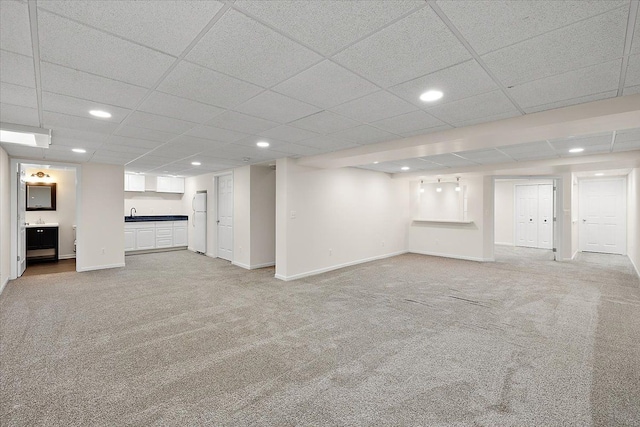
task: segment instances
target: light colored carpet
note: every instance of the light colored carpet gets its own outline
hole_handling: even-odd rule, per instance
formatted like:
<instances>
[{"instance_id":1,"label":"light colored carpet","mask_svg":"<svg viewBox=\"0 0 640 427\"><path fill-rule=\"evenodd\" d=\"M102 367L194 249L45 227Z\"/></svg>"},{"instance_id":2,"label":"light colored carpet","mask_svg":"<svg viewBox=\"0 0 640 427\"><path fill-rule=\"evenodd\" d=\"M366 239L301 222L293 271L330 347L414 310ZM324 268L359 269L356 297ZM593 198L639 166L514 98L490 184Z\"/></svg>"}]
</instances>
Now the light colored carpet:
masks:
<instances>
[{"instance_id":1,"label":"light colored carpet","mask_svg":"<svg viewBox=\"0 0 640 427\"><path fill-rule=\"evenodd\" d=\"M639 425L640 409L640 285L627 258L585 253L574 263L554 263L536 250L498 248L497 263L479 263L407 254L292 282L274 280L274 269L248 271L186 251L130 256L124 269L25 277L9 283L0 297L0 424L4 426L49 425L278 425L537 426Z\"/></svg>"}]
</instances>

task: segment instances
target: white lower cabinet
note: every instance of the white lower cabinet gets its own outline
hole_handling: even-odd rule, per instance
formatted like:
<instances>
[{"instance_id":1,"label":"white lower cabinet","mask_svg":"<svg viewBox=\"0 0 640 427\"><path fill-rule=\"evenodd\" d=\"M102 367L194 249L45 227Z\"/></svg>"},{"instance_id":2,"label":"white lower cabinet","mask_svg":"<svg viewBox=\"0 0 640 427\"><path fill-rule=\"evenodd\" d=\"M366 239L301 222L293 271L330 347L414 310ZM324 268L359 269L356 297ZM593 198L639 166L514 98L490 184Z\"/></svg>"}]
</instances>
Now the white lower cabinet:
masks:
<instances>
[{"instance_id":1,"label":"white lower cabinet","mask_svg":"<svg viewBox=\"0 0 640 427\"><path fill-rule=\"evenodd\" d=\"M187 221L147 221L145 222L129 222L125 223L125 251L146 250L187 246L188 241L187 236Z\"/></svg>"}]
</instances>

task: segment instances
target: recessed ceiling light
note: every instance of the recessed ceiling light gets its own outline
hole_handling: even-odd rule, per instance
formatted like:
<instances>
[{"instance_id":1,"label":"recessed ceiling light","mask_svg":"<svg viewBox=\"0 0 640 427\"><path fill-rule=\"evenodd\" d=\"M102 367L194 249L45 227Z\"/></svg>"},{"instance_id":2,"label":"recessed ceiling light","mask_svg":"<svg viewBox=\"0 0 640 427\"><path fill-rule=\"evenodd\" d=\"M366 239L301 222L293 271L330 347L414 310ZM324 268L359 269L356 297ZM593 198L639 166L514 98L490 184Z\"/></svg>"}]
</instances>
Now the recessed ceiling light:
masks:
<instances>
[{"instance_id":1,"label":"recessed ceiling light","mask_svg":"<svg viewBox=\"0 0 640 427\"><path fill-rule=\"evenodd\" d=\"M90 110L89 113L94 116L100 118L109 118L113 116L109 113L105 111L101 110Z\"/></svg>"},{"instance_id":2,"label":"recessed ceiling light","mask_svg":"<svg viewBox=\"0 0 640 427\"><path fill-rule=\"evenodd\" d=\"M425 102L432 102L441 99L443 96L443 92L436 90L430 90L425 92L420 95L420 100L421 100Z\"/></svg>"},{"instance_id":3,"label":"recessed ceiling light","mask_svg":"<svg viewBox=\"0 0 640 427\"><path fill-rule=\"evenodd\" d=\"M191 163L193 166L200 166L201 164L201 162L199 162L195 161Z\"/></svg>"},{"instance_id":4,"label":"recessed ceiling light","mask_svg":"<svg viewBox=\"0 0 640 427\"><path fill-rule=\"evenodd\" d=\"M569 150L569 153L579 153L584 151L584 148L574 148Z\"/></svg>"},{"instance_id":5,"label":"recessed ceiling light","mask_svg":"<svg viewBox=\"0 0 640 427\"><path fill-rule=\"evenodd\" d=\"M410 169L411 168L407 166L403 166L402 168L401 166L401 170L406 171Z\"/></svg>"},{"instance_id":6,"label":"recessed ceiling light","mask_svg":"<svg viewBox=\"0 0 640 427\"><path fill-rule=\"evenodd\" d=\"M374 161L373 164L379 164L379 162L378 161Z\"/></svg>"},{"instance_id":7,"label":"recessed ceiling light","mask_svg":"<svg viewBox=\"0 0 640 427\"><path fill-rule=\"evenodd\" d=\"M86 153L86 150L81 148L75 148L71 150L74 152L77 153Z\"/></svg>"},{"instance_id":8,"label":"recessed ceiling light","mask_svg":"<svg viewBox=\"0 0 640 427\"><path fill-rule=\"evenodd\" d=\"M602 176L605 174L601 172L599 173L595 173L595 176Z\"/></svg>"},{"instance_id":9,"label":"recessed ceiling light","mask_svg":"<svg viewBox=\"0 0 640 427\"><path fill-rule=\"evenodd\" d=\"M261 148L265 148L270 146L270 143L265 141L258 141L256 145Z\"/></svg>"}]
</instances>

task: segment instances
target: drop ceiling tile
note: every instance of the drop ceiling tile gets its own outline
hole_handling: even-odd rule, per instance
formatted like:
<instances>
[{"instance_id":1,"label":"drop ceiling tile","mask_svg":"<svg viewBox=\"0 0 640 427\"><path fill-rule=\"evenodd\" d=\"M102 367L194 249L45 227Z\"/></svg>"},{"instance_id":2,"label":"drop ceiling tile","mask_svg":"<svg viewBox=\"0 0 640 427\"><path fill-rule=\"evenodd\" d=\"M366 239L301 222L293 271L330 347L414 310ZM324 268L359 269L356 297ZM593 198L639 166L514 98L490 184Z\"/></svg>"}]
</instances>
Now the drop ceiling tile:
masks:
<instances>
[{"instance_id":1,"label":"drop ceiling tile","mask_svg":"<svg viewBox=\"0 0 640 427\"><path fill-rule=\"evenodd\" d=\"M575 105L609 98L616 97L617 95L617 89L615 90L609 91L585 96L574 98L569 99L552 103L523 108L526 113L532 113Z\"/></svg>"},{"instance_id":2,"label":"drop ceiling tile","mask_svg":"<svg viewBox=\"0 0 640 427\"><path fill-rule=\"evenodd\" d=\"M313 147L292 143L288 143L277 147L277 152L282 153L286 156L310 156L324 153L319 149Z\"/></svg>"},{"instance_id":3,"label":"drop ceiling tile","mask_svg":"<svg viewBox=\"0 0 640 427\"><path fill-rule=\"evenodd\" d=\"M493 149L482 149L478 150L473 150L462 152L455 153L460 156L471 161L482 164L492 164L509 162L513 162L513 159L501 152L497 150Z\"/></svg>"},{"instance_id":4,"label":"drop ceiling tile","mask_svg":"<svg viewBox=\"0 0 640 427\"><path fill-rule=\"evenodd\" d=\"M357 168L367 170L378 172L389 173L397 173L402 172L400 168L401 166L394 163L380 163L378 164L373 164L363 165L357 166Z\"/></svg>"},{"instance_id":5,"label":"drop ceiling tile","mask_svg":"<svg viewBox=\"0 0 640 427\"><path fill-rule=\"evenodd\" d=\"M37 100L36 89L2 82L0 85L0 103L8 104L37 109Z\"/></svg>"},{"instance_id":6,"label":"drop ceiling tile","mask_svg":"<svg viewBox=\"0 0 640 427\"><path fill-rule=\"evenodd\" d=\"M586 152L600 151L604 148L607 152L611 146L612 136L612 132L601 133L601 134L585 136L578 136L570 138L565 138L548 141L560 155L569 155L568 151L572 148L584 148Z\"/></svg>"},{"instance_id":7,"label":"drop ceiling tile","mask_svg":"<svg viewBox=\"0 0 640 427\"><path fill-rule=\"evenodd\" d=\"M127 126L133 126L176 134L181 134L198 125L195 123L186 121L139 111L134 111L126 120L124 124Z\"/></svg>"},{"instance_id":8,"label":"drop ceiling tile","mask_svg":"<svg viewBox=\"0 0 640 427\"><path fill-rule=\"evenodd\" d=\"M182 60L176 67L158 87L160 91L189 99L224 108L231 108L258 94L263 89L252 84L236 79L206 68Z\"/></svg>"},{"instance_id":9,"label":"drop ceiling tile","mask_svg":"<svg viewBox=\"0 0 640 427\"><path fill-rule=\"evenodd\" d=\"M425 170L442 168L442 166L420 158L415 158L411 159L407 159L391 162L398 166L397 170L394 172L407 172L421 170ZM404 171L400 168L407 167L411 168L408 171Z\"/></svg>"},{"instance_id":10,"label":"drop ceiling tile","mask_svg":"<svg viewBox=\"0 0 640 427\"><path fill-rule=\"evenodd\" d=\"M54 135L52 138L52 142L51 146L64 147L68 149L75 148L81 148L89 150L98 148L102 145L104 141L90 140L81 139L76 139L65 137L58 135Z\"/></svg>"},{"instance_id":11,"label":"drop ceiling tile","mask_svg":"<svg viewBox=\"0 0 640 427\"><path fill-rule=\"evenodd\" d=\"M419 110L370 123L371 125L386 131L397 134L402 134L430 128L443 126L445 124L424 111Z\"/></svg>"},{"instance_id":12,"label":"drop ceiling tile","mask_svg":"<svg viewBox=\"0 0 640 427\"><path fill-rule=\"evenodd\" d=\"M164 132L156 130L148 129L132 126L125 125L119 128L115 135L137 139L147 140L161 142L166 142L176 137L176 134Z\"/></svg>"},{"instance_id":13,"label":"drop ceiling tile","mask_svg":"<svg viewBox=\"0 0 640 427\"><path fill-rule=\"evenodd\" d=\"M278 127L267 130L259 133L259 135L284 141L285 142L295 143L307 139L318 136L318 133L286 125L283 125Z\"/></svg>"},{"instance_id":14,"label":"drop ceiling tile","mask_svg":"<svg viewBox=\"0 0 640 427\"><path fill-rule=\"evenodd\" d=\"M75 116L93 120L117 123L121 122L132 110L111 106L105 106L102 104L91 101L52 93L44 91L42 93L42 103L43 111L66 114L71 116ZM94 119L88 112L95 109L102 109L112 114L111 118L98 119Z\"/></svg>"},{"instance_id":15,"label":"drop ceiling tile","mask_svg":"<svg viewBox=\"0 0 640 427\"><path fill-rule=\"evenodd\" d=\"M219 20L197 44L186 57L187 60L264 87L269 87L290 77L322 59L321 56L243 14L231 9Z\"/></svg>"},{"instance_id":16,"label":"drop ceiling tile","mask_svg":"<svg viewBox=\"0 0 640 427\"><path fill-rule=\"evenodd\" d=\"M624 88L623 93L624 96L629 95L637 94L640 93L640 85L636 86L629 86Z\"/></svg>"},{"instance_id":17,"label":"drop ceiling tile","mask_svg":"<svg viewBox=\"0 0 640 427\"><path fill-rule=\"evenodd\" d=\"M331 54L416 8L426 5L421 1L359 1L337 2L267 1L239 1L234 4L265 21L298 40L326 55Z\"/></svg>"},{"instance_id":18,"label":"drop ceiling tile","mask_svg":"<svg viewBox=\"0 0 640 427\"><path fill-rule=\"evenodd\" d=\"M427 112L439 119L450 124L456 125L460 123L467 122L505 113L517 113L516 109L506 96L500 90L496 91L474 96L453 102L435 106L427 109Z\"/></svg>"},{"instance_id":19,"label":"drop ceiling tile","mask_svg":"<svg viewBox=\"0 0 640 427\"><path fill-rule=\"evenodd\" d=\"M526 143L500 147L500 150L516 160L531 160L558 157L558 153L545 141L538 141L536 142Z\"/></svg>"},{"instance_id":20,"label":"drop ceiling tile","mask_svg":"<svg viewBox=\"0 0 640 427\"><path fill-rule=\"evenodd\" d=\"M317 112L320 110L313 106L271 91L266 91L235 108L237 111L268 120L281 123L287 123Z\"/></svg>"},{"instance_id":21,"label":"drop ceiling tile","mask_svg":"<svg viewBox=\"0 0 640 427\"><path fill-rule=\"evenodd\" d=\"M0 53L0 81L17 85L28 87L35 88L34 60L30 57L2 50Z\"/></svg>"},{"instance_id":22,"label":"drop ceiling tile","mask_svg":"<svg viewBox=\"0 0 640 427\"><path fill-rule=\"evenodd\" d=\"M94 163L98 163L113 164L123 165L138 157L138 155L133 153L122 153L109 151L104 149L100 149L95 152L91 158L90 162Z\"/></svg>"},{"instance_id":23,"label":"drop ceiling tile","mask_svg":"<svg viewBox=\"0 0 640 427\"><path fill-rule=\"evenodd\" d=\"M567 72L518 85L508 90L518 104L524 108L560 102L613 90L617 91L620 75L621 59L616 60Z\"/></svg>"},{"instance_id":24,"label":"drop ceiling tile","mask_svg":"<svg viewBox=\"0 0 640 427\"><path fill-rule=\"evenodd\" d=\"M631 86L640 85L640 55L633 55L628 57L628 64L626 74L625 82L625 86ZM640 32L640 28L636 28L636 32Z\"/></svg>"},{"instance_id":25,"label":"drop ceiling tile","mask_svg":"<svg viewBox=\"0 0 640 427\"><path fill-rule=\"evenodd\" d=\"M478 63L474 60L470 60L400 84L392 87L389 90L404 99L423 108L427 108L430 106L450 102L471 96L488 92L498 89L498 87L495 83ZM444 97L434 103L425 103L419 99L420 95L426 91L432 89L442 90Z\"/></svg>"},{"instance_id":26,"label":"drop ceiling tile","mask_svg":"<svg viewBox=\"0 0 640 427\"><path fill-rule=\"evenodd\" d=\"M342 139L336 138L332 136L324 135L323 135L299 142L298 144L318 149L322 152L328 152L341 150L358 147L359 145L355 143Z\"/></svg>"},{"instance_id":27,"label":"drop ceiling tile","mask_svg":"<svg viewBox=\"0 0 640 427\"><path fill-rule=\"evenodd\" d=\"M427 161L440 165L449 167L468 166L472 166L478 164L474 162L457 156L453 154L448 153L444 154L422 157L420 159Z\"/></svg>"},{"instance_id":28,"label":"drop ceiling tile","mask_svg":"<svg viewBox=\"0 0 640 427\"><path fill-rule=\"evenodd\" d=\"M369 144L398 139L400 139L399 136L371 126L365 125L356 127L333 133L330 135L333 137L350 141L359 144Z\"/></svg>"},{"instance_id":29,"label":"drop ceiling tile","mask_svg":"<svg viewBox=\"0 0 640 427\"><path fill-rule=\"evenodd\" d=\"M481 56L489 68L505 86L511 86L592 65L613 60L622 56L624 45L628 9L621 8L571 25Z\"/></svg>"},{"instance_id":30,"label":"drop ceiling tile","mask_svg":"<svg viewBox=\"0 0 640 427\"><path fill-rule=\"evenodd\" d=\"M508 112L474 119L451 123L456 127L462 127L475 125L485 123L492 122L515 117L521 116L522 114L515 110Z\"/></svg>"},{"instance_id":31,"label":"drop ceiling tile","mask_svg":"<svg viewBox=\"0 0 640 427\"><path fill-rule=\"evenodd\" d=\"M41 78L43 90L50 92L127 108L134 108L149 90L142 87L133 85L46 62L41 62Z\"/></svg>"},{"instance_id":32,"label":"drop ceiling tile","mask_svg":"<svg viewBox=\"0 0 640 427\"><path fill-rule=\"evenodd\" d=\"M128 157L132 155L139 156L146 153L151 150L137 146L127 145L122 145L114 144L107 142L98 147L97 146L97 151L108 151L114 153L122 153L124 157Z\"/></svg>"},{"instance_id":33,"label":"drop ceiling tile","mask_svg":"<svg viewBox=\"0 0 640 427\"><path fill-rule=\"evenodd\" d=\"M47 12L40 10L38 17L38 22L40 38L40 52L42 60L137 85L147 87L153 86L174 61L172 57L156 51L124 40Z\"/></svg>"},{"instance_id":34,"label":"drop ceiling tile","mask_svg":"<svg viewBox=\"0 0 640 427\"><path fill-rule=\"evenodd\" d=\"M282 156L282 154L277 154L272 151L259 149L258 147L238 144L230 144L222 148L217 149L211 152L222 158L234 161L243 161L243 159L248 159L246 164L254 163L259 161L272 160Z\"/></svg>"},{"instance_id":35,"label":"drop ceiling tile","mask_svg":"<svg viewBox=\"0 0 640 427\"><path fill-rule=\"evenodd\" d=\"M216 1L174 1L164 0L160 2L154 1L137 1L133 2L81 0L67 1L48 1L38 3L40 9L45 9L130 40L176 56L182 53L185 49L221 8L222 4Z\"/></svg>"},{"instance_id":36,"label":"drop ceiling tile","mask_svg":"<svg viewBox=\"0 0 640 427\"><path fill-rule=\"evenodd\" d=\"M2 146L9 156L14 157L24 158L31 159L43 159L44 155L43 152L47 149L28 147L16 144L10 144L0 143L0 146Z\"/></svg>"},{"instance_id":37,"label":"drop ceiling tile","mask_svg":"<svg viewBox=\"0 0 640 427\"><path fill-rule=\"evenodd\" d=\"M424 135L428 134L442 131L452 129L453 127L449 125L440 125L442 126L438 126L422 129L406 132L401 133L400 135L404 137L410 137Z\"/></svg>"},{"instance_id":38,"label":"drop ceiling tile","mask_svg":"<svg viewBox=\"0 0 640 427\"><path fill-rule=\"evenodd\" d=\"M29 126L39 126L39 120L38 111L39 110L22 106L0 103L0 122L24 125Z\"/></svg>"},{"instance_id":39,"label":"drop ceiling tile","mask_svg":"<svg viewBox=\"0 0 640 427\"><path fill-rule=\"evenodd\" d=\"M162 92L154 91L142 104L138 109L141 111L191 122L202 123L226 111L220 108L168 94Z\"/></svg>"},{"instance_id":40,"label":"drop ceiling tile","mask_svg":"<svg viewBox=\"0 0 640 427\"><path fill-rule=\"evenodd\" d=\"M345 117L328 111L322 111L317 113L300 119L290 123L289 125L315 132L325 134L334 132L354 127L360 125L360 123L351 119Z\"/></svg>"},{"instance_id":41,"label":"drop ceiling tile","mask_svg":"<svg viewBox=\"0 0 640 427\"><path fill-rule=\"evenodd\" d=\"M110 135L108 141L109 145L121 145L132 146L146 149L150 150L164 144L164 142L148 140L146 139L131 138L117 135Z\"/></svg>"},{"instance_id":42,"label":"drop ceiling tile","mask_svg":"<svg viewBox=\"0 0 640 427\"><path fill-rule=\"evenodd\" d=\"M471 55L430 8L426 7L359 42L335 56L335 60L350 69L384 87L389 87L470 59Z\"/></svg>"},{"instance_id":43,"label":"drop ceiling tile","mask_svg":"<svg viewBox=\"0 0 640 427\"><path fill-rule=\"evenodd\" d=\"M235 146L246 146L252 148L258 148L256 144L258 141L262 141L269 142L270 146L268 148L260 147L260 151L279 151L281 147L286 146L288 143L282 140L270 137L265 137L254 135L236 141L232 144Z\"/></svg>"},{"instance_id":44,"label":"drop ceiling tile","mask_svg":"<svg viewBox=\"0 0 640 427\"><path fill-rule=\"evenodd\" d=\"M49 128L55 129L59 127L83 131L102 133L110 134L117 128L118 124L113 122L96 119L87 118L54 112L44 111L43 114L43 126Z\"/></svg>"},{"instance_id":45,"label":"drop ceiling tile","mask_svg":"<svg viewBox=\"0 0 640 427\"><path fill-rule=\"evenodd\" d=\"M418 110L415 106L386 91L379 91L354 100L353 100L332 108L334 112L361 122L367 123L399 115Z\"/></svg>"},{"instance_id":46,"label":"drop ceiling tile","mask_svg":"<svg viewBox=\"0 0 640 427\"><path fill-rule=\"evenodd\" d=\"M201 125L190 130L185 134L187 135L221 142L230 143L235 142L248 136L246 134L225 129L208 126Z\"/></svg>"},{"instance_id":47,"label":"drop ceiling tile","mask_svg":"<svg viewBox=\"0 0 640 427\"><path fill-rule=\"evenodd\" d=\"M255 117L232 111L225 111L225 112L209 121L205 124L215 127L231 130L248 134L252 134L260 132L279 126L279 123Z\"/></svg>"},{"instance_id":48,"label":"drop ceiling tile","mask_svg":"<svg viewBox=\"0 0 640 427\"><path fill-rule=\"evenodd\" d=\"M155 149L152 154L156 155L170 157L178 159L187 156L194 155L206 150L207 149L202 149L197 145L183 144L179 144L174 141L172 141ZM214 142L210 141L213 146Z\"/></svg>"},{"instance_id":49,"label":"drop ceiling tile","mask_svg":"<svg viewBox=\"0 0 640 427\"><path fill-rule=\"evenodd\" d=\"M64 141L70 140L77 141L81 141L91 147L96 147L100 145L109 138L109 134L85 131L60 127L56 127L52 132L52 144L70 145Z\"/></svg>"},{"instance_id":50,"label":"drop ceiling tile","mask_svg":"<svg viewBox=\"0 0 640 427\"><path fill-rule=\"evenodd\" d=\"M331 61L326 60L281 83L273 88L273 90L291 97L326 109L378 90L376 86Z\"/></svg>"},{"instance_id":51,"label":"drop ceiling tile","mask_svg":"<svg viewBox=\"0 0 640 427\"><path fill-rule=\"evenodd\" d=\"M617 132L615 142L613 149L614 152L625 151L640 149L640 129L632 129L620 131Z\"/></svg>"},{"instance_id":52,"label":"drop ceiling tile","mask_svg":"<svg viewBox=\"0 0 640 427\"><path fill-rule=\"evenodd\" d=\"M32 56L32 50L28 6L26 2L10 1L0 1L0 49L22 54L28 56Z\"/></svg>"},{"instance_id":53,"label":"drop ceiling tile","mask_svg":"<svg viewBox=\"0 0 640 427\"><path fill-rule=\"evenodd\" d=\"M624 0L612 1L494 1L496 0L467 2L439 0L437 4L468 41L477 53L482 54L525 40L622 6L628 6L628 2Z\"/></svg>"}]
</instances>

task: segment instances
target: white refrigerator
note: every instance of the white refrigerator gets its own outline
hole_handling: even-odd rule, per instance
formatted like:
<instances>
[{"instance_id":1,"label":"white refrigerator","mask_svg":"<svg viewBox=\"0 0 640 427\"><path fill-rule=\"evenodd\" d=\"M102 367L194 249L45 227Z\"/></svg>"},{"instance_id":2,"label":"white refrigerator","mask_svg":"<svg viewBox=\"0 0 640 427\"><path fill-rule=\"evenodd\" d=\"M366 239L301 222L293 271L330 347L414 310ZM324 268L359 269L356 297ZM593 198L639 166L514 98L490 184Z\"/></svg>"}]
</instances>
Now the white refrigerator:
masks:
<instances>
[{"instance_id":1,"label":"white refrigerator","mask_svg":"<svg viewBox=\"0 0 640 427\"><path fill-rule=\"evenodd\" d=\"M196 252L206 253L206 236L207 218L206 214L207 204L207 192L206 191L198 191L193 198L192 202L193 216L192 225L194 229L194 245L193 247Z\"/></svg>"}]
</instances>

